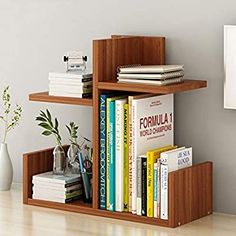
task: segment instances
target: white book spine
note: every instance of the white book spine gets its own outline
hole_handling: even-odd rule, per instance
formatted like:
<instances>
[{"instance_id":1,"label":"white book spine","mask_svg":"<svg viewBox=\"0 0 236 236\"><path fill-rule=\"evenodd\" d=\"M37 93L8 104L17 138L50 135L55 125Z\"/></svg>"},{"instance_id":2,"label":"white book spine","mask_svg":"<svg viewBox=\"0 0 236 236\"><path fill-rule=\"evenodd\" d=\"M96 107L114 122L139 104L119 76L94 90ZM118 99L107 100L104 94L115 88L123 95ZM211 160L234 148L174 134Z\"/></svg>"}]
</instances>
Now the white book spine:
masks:
<instances>
[{"instance_id":1,"label":"white book spine","mask_svg":"<svg viewBox=\"0 0 236 236\"><path fill-rule=\"evenodd\" d=\"M140 155L137 159L137 215L142 215L142 159Z\"/></svg>"},{"instance_id":2,"label":"white book spine","mask_svg":"<svg viewBox=\"0 0 236 236\"><path fill-rule=\"evenodd\" d=\"M161 211L160 218L164 220L168 220L168 165L162 164L160 165L161 179L161 205L160 209Z\"/></svg>"},{"instance_id":3,"label":"white book spine","mask_svg":"<svg viewBox=\"0 0 236 236\"><path fill-rule=\"evenodd\" d=\"M157 161L157 218L160 218L160 189L161 191L160 184L161 184L160 181L160 157Z\"/></svg>"},{"instance_id":4,"label":"white book spine","mask_svg":"<svg viewBox=\"0 0 236 236\"><path fill-rule=\"evenodd\" d=\"M154 163L154 218L157 218L158 217L157 208L157 183L158 185L157 176L157 163Z\"/></svg>"},{"instance_id":5,"label":"white book spine","mask_svg":"<svg viewBox=\"0 0 236 236\"><path fill-rule=\"evenodd\" d=\"M124 130L124 112L123 107L126 102L126 98L121 100L116 100L115 103L115 109L116 123L115 121L116 131L116 154L115 173L116 179L115 177L116 199L116 205L115 207L116 211L122 212L124 209L123 210L124 204L124 196L123 198L124 190L123 184L124 180L124 134L123 136Z\"/></svg>"},{"instance_id":6,"label":"white book spine","mask_svg":"<svg viewBox=\"0 0 236 236\"><path fill-rule=\"evenodd\" d=\"M136 102L134 99L132 102L132 111L131 109L132 115L132 153L132 212L133 214L137 214L137 153L136 130L137 123L136 106Z\"/></svg>"}]
</instances>

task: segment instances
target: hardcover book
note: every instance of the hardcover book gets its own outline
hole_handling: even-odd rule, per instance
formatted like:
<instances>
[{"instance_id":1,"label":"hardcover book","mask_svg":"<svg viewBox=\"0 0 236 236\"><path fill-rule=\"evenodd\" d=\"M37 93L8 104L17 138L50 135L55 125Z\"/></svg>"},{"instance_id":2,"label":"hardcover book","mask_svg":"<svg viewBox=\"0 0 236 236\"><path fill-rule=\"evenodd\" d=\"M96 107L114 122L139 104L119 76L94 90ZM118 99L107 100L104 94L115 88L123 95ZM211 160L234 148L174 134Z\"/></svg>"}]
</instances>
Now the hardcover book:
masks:
<instances>
[{"instance_id":1,"label":"hardcover book","mask_svg":"<svg viewBox=\"0 0 236 236\"><path fill-rule=\"evenodd\" d=\"M125 99L119 99L115 100L115 188L116 196L115 207L116 211L118 211L122 212L124 209L124 106L127 102L127 101L126 97Z\"/></svg>"},{"instance_id":2,"label":"hardcover book","mask_svg":"<svg viewBox=\"0 0 236 236\"><path fill-rule=\"evenodd\" d=\"M124 201L124 211L127 212L129 211L129 138L128 131L129 123L128 125L129 107L127 102L124 106L124 144Z\"/></svg>"},{"instance_id":3,"label":"hardcover book","mask_svg":"<svg viewBox=\"0 0 236 236\"><path fill-rule=\"evenodd\" d=\"M188 148L183 147L176 149L161 153L160 159L161 173L160 172L161 178L161 201L160 199L161 207L161 216L160 214L161 219L168 219L168 174L169 172L184 168L192 165L192 147Z\"/></svg>"},{"instance_id":4,"label":"hardcover book","mask_svg":"<svg viewBox=\"0 0 236 236\"><path fill-rule=\"evenodd\" d=\"M150 150L167 145L173 145L174 118L173 107L173 94L167 94L169 95L149 96L145 95L133 97L131 104L131 110L130 110L132 122L131 133L130 131L132 137L130 145L132 160L132 213L136 214L137 206L136 207L137 199L137 157Z\"/></svg>"}]
</instances>

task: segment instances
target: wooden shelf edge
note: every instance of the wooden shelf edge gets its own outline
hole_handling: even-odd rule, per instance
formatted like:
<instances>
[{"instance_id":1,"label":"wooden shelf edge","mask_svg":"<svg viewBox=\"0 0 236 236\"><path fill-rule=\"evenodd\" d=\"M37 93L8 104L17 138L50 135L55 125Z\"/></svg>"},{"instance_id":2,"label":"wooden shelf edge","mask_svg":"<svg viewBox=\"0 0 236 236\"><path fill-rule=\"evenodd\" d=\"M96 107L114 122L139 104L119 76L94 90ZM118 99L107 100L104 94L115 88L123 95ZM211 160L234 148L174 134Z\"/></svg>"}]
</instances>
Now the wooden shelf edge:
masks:
<instances>
[{"instance_id":1,"label":"wooden shelf edge","mask_svg":"<svg viewBox=\"0 0 236 236\"><path fill-rule=\"evenodd\" d=\"M48 95L48 92L37 92L39 93L35 93L29 94L29 99L30 101L43 102L58 103L63 104L80 105L88 106L92 106L93 104L92 98L76 98L68 97L52 96Z\"/></svg>"},{"instance_id":2,"label":"wooden shelf edge","mask_svg":"<svg viewBox=\"0 0 236 236\"><path fill-rule=\"evenodd\" d=\"M74 212L96 216L105 217L121 220L130 221L138 223L150 224L158 226L162 226L169 227L169 223L168 220L162 220L154 218L149 218L147 217L134 215L130 213L120 212L112 212L104 210L96 209L92 208L92 207L70 204L66 204L51 202L41 200L37 200L29 198L26 204L40 207L44 207L54 209L67 211Z\"/></svg>"},{"instance_id":3,"label":"wooden shelf edge","mask_svg":"<svg viewBox=\"0 0 236 236\"><path fill-rule=\"evenodd\" d=\"M100 82L98 83L98 87L99 89L110 90L124 91L137 92L151 93L160 94L166 94L183 92L198 89L207 87L207 81L201 80L185 80L181 83L168 85L162 86L156 86L152 85L124 83L110 82Z\"/></svg>"}]
</instances>

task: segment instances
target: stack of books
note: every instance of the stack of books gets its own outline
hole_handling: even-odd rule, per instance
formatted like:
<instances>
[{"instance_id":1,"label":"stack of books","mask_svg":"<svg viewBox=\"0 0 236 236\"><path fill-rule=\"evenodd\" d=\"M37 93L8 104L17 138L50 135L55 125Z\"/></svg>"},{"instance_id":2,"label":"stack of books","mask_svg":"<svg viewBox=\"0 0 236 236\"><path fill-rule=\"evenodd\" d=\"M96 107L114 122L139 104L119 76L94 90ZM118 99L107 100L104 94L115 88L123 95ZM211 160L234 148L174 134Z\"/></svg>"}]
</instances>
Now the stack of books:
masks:
<instances>
[{"instance_id":1,"label":"stack of books","mask_svg":"<svg viewBox=\"0 0 236 236\"><path fill-rule=\"evenodd\" d=\"M125 212L131 212L134 214L164 219L168 218L168 172L174 170L188 166L192 164L191 149L187 149L183 148L179 149L174 144L174 103L172 94L164 95L124 95L100 94L100 153L99 157L100 167L99 185L100 193L100 209L112 211ZM173 151L170 154L166 151ZM164 186L162 191L161 183ZM162 156L165 152L167 156Z\"/></svg>"},{"instance_id":2,"label":"stack of books","mask_svg":"<svg viewBox=\"0 0 236 236\"><path fill-rule=\"evenodd\" d=\"M86 73L78 71L74 72L56 73L49 73L49 95L55 96L70 97L80 98L91 97L92 93L92 74L90 73Z\"/></svg>"},{"instance_id":3,"label":"stack of books","mask_svg":"<svg viewBox=\"0 0 236 236\"><path fill-rule=\"evenodd\" d=\"M118 82L123 83L136 83L140 84L157 85L161 86L162 85L166 85L175 83L179 83L183 81L184 72L184 68L183 65L141 65L135 66L130 65L132 66L122 66L118 68L118 76L117 78Z\"/></svg>"},{"instance_id":4,"label":"stack of books","mask_svg":"<svg viewBox=\"0 0 236 236\"><path fill-rule=\"evenodd\" d=\"M83 192L81 174L70 174L63 176L65 175L54 175L53 172L47 172L39 174L33 176L32 180L33 188L33 193L32 198L35 199L41 200L50 201L61 203L65 203L82 198Z\"/></svg>"}]
</instances>

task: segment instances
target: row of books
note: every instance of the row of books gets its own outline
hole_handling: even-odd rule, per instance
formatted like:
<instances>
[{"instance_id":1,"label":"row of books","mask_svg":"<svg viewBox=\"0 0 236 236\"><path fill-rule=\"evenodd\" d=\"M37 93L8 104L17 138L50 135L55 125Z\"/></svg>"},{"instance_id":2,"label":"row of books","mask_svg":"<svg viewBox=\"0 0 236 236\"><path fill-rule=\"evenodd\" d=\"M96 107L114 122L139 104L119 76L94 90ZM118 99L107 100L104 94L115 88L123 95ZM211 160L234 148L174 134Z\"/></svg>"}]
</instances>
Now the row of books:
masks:
<instances>
[{"instance_id":1,"label":"row of books","mask_svg":"<svg viewBox=\"0 0 236 236\"><path fill-rule=\"evenodd\" d=\"M184 68L183 65L131 65L129 66L122 66L118 68L118 76L117 78L118 82L123 83L136 83L140 84L161 85L166 85L175 83L179 83L183 81L184 72Z\"/></svg>"},{"instance_id":2,"label":"row of books","mask_svg":"<svg viewBox=\"0 0 236 236\"><path fill-rule=\"evenodd\" d=\"M93 74L79 71L73 71L75 72L70 72L58 73L50 72L48 77L49 81L49 95L54 96L73 97L78 98L82 98L91 97L92 93L92 75Z\"/></svg>"},{"instance_id":3,"label":"row of books","mask_svg":"<svg viewBox=\"0 0 236 236\"><path fill-rule=\"evenodd\" d=\"M137 170L138 157L151 150L168 145L173 145L174 118L173 105L173 95L142 95L128 96L120 95L102 94L100 97L100 158L100 208L112 211L122 211L131 212L136 215L139 211L137 206L138 188L138 177L141 174Z\"/></svg>"},{"instance_id":4,"label":"row of books","mask_svg":"<svg viewBox=\"0 0 236 236\"><path fill-rule=\"evenodd\" d=\"M52 171L51 172L47 172L39 174L33 176L32 181L33 188L32 191L33 192L32 197L34 199L49 201L57 202L61 203L65 203L82 198L83 194L83 190L81 174L76 174L58 175L54 175Z\"/></svg>"},{"instance_id":5,"label":"row of books","mask_svg":"<svg viewBox=\"0 0 236 236\"><path fill-rule=\"evenodd\" d=\"M138 156L137 161L137 215L141 215L150 217L159 218L166 220L168 219L168 173L176 170L191 166L192 164L192 147L187 148L183 147L177 148L177 146L170 145L148 151L146 154Z\"/></svg>"}]
</instances>

